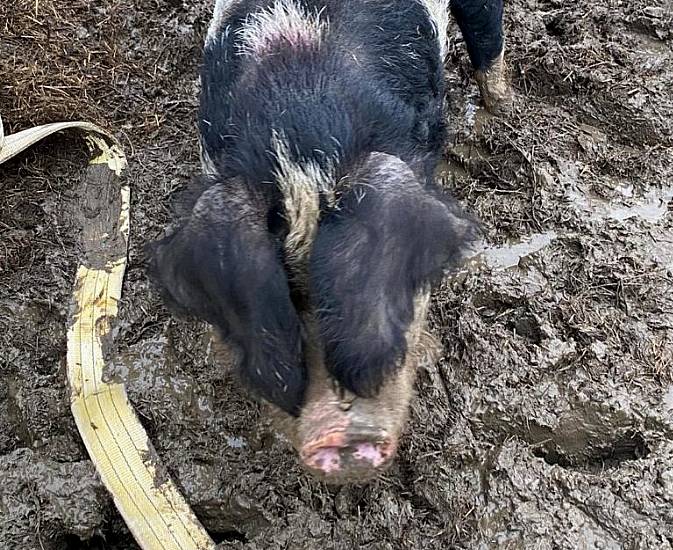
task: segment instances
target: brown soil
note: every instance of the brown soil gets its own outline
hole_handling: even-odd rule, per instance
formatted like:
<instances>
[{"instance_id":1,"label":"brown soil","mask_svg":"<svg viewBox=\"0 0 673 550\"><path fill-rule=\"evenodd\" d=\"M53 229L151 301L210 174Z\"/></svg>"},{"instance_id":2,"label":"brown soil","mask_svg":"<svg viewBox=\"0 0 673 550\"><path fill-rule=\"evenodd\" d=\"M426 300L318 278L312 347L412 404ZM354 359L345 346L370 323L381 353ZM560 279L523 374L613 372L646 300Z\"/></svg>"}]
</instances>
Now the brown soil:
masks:
<instances>
[{"instance_id":1,"label":"brown soil","mask_svg":"<svg viewBox=\"0 0 673 550\"><path fill-rule=\"evenodd\" d=\"M169 196L199 170L195 123L199 50L211 3L199 1L102 1L17 0L0 4L0 110L8 132L51 121L85 118L115 131L129 154L133 205L131 254L111 371L127 380L131 397L162 458L200 517L222 548L268 549L597 548L671 548L673 542L673 226L670 209L673 187L673 9L667 0L620 2L510 0L506 6L508 59L514 94L513 105L498 119L478 111L478 93L456 28L449 63L452 138L443 175L447 186L484 221L489 242L463 271L446 280L436 294L431 320L445 347L438 367L421 373L407 433L397 464L380 480L362 487L329 488L305 476L289 449L218 362L206 326L171 318L148 285L142 266L142 245L160 234L169 218ZM137 548L93 470L71 418L64 372L66 318L77 259L77 226L71 213L86 155L77 138L56 136L0 169L0 547L43 550Z\"/></svg>"}]
</instances>

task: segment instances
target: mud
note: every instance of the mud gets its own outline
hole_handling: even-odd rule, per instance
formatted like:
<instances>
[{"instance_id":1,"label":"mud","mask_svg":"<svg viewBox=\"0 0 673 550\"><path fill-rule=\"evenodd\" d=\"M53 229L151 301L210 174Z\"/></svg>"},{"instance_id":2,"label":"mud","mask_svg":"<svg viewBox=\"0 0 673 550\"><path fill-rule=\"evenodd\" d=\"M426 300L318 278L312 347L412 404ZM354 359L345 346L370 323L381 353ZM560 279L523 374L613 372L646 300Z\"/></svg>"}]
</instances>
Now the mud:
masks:
<instances>
[{"instance_id":1,"label":"mud","mask_svg":"<svg viewBox=\"0 0 673 550\"><path fill-rule=\"evenodd\" d=\"M441 179L485 223L486 241L464 270L449 276L433 298L431 328L445 346L438 365L422 370L398 460L382 479L361 487L331 488L302 473L287 441L276 435L259 407L240 391L226 367L228 352L213 342L207 326L169 316L146 281L142 264L142 245L159 234L169 218L169 197L199 170L195 123L199 48L209 15L207 2L136 2L134 6L110 0L95 3L21 0L0 5L0 106L7 133L45 122L83 117L113 130L127 149L133 194L131 256L108 376L126 379L132 400L165 464L221 548L271 549L562 548L671 548L673 539L673 229L671 214L673 171L673 10L666 0L615 2L512 0L506 4L508 62L513 91L512 105L498 118L484 113L457 29L452 29L448 82L452 136ZM0 547L43 550L137 548L92 469L70 415L65 384L65 328L80 236L72 210L86 156L84 145L68 136L53 138L0 169Z\"/></svg>"}]
</instances>

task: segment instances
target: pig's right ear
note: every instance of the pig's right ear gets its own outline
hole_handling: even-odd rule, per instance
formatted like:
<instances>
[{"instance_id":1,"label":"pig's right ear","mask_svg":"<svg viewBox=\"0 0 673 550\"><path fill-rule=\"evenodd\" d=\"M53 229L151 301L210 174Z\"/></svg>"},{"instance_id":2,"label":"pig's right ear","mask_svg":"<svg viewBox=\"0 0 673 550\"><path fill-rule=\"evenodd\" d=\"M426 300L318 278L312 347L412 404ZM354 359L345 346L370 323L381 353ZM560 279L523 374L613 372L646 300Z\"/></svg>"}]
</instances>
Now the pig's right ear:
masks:
<instances>
[{"instance_id":1,"label":"pig's right ear","mask_svg":"<svg viewBox=\"0 0 673 550\"><path fill-rule=\"evenodd\" d=\"M268 231L262 199L242 182L224 182L214 183L201 195L181 228L163 240L151 244L148 248L150 278L160 289L167 304L176 310L199 317L217 327L223 336L238 345L242 351L241 374L245 382L264 398L296 416L301 408L306 381L306 374L302 359L300 321L291 301L288 281L280 260L278 247Z\"/></svg>"},{"instance_id":2,"label":"pig's right ear","mask_svg":"<svg viewBox=\"0 0 673 550\"><path fill-rule=\"evenodd\" d=\"M352 176L350 188L343 193L338 207L323 216L313 247L310 266L310 281L328 369L345 388L362 397L372 397L377 393L387 376L399 367L407 350L406 333L415 315L414 302L419 293L425 292L442 277L444 269L458 262L467 246L477 236L477 225L450 198L427 186L422 185L407 164L400 159L381 153L373 153Z\"/></svg>"}]
</instances>

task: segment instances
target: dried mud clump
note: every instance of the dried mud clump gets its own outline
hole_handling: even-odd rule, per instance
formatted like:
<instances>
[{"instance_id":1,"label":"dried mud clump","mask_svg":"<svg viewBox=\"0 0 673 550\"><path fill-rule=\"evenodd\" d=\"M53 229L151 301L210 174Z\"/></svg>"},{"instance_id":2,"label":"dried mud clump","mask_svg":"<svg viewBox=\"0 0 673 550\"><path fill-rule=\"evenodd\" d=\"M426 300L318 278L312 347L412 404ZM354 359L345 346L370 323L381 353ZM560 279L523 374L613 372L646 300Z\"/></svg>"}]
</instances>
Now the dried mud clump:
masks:
<instances>
[{"instance_id":1,"label":"dried mud clump","mask_svg":"<svg viewBox=\"0 0 673 550\"><path fill-rule=\"evenodd\" d=\"M441 176L447 188L483 220L488 239L480 253L436 291L430 320L445 349L437 366L421 373L409 425L397 463L383 479L361 487L329 488L303 475L287 443L273 433L259 407L242 395L226 367L226 351L214 345L207 326L171 318L145 280L141 251L146 241L159 235L169 217L169 196L199 170L195 123L200 45L211 5L205 2L65 2L21 0L0 5L0 110L8 132L61 119L87 119L114 130L129 153L133 205L131 257L108 376L126 379L131 397L165 464L221 548L262 549L571 548L670 548L673 543L673 228L670 207L673 196L673 14L666 0L606 3L514 0L506 5L508 60L514 96L509 109L496 119L483 113L457 28L452 30L448 80L452 137ZM66 318L77 256L78 227L72 214L85 153L75 137L55 138L0 168L0 480L0 547L51 550L86 548L125 550L137 548L95 474L70 417L64 368Z\"/></svg>"}]
</instances>

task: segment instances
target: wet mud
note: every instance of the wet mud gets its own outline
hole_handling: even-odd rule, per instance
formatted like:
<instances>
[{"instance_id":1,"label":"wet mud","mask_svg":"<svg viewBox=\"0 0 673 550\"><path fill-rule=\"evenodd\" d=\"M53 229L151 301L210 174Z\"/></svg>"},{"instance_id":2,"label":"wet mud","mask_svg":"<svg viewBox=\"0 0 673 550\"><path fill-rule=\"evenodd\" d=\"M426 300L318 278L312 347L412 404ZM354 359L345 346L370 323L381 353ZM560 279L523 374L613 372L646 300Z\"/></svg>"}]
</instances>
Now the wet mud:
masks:
<instances>
[{"instance_id":1,"label":"wet mud","mask_svg":"<svg viewBox=\"0 0 673 550\"><path fill-rule=\"evenodd\" d=\"M199 50L211 7L205 2L138 2L134 4L18 0L0 5L0 108L7 132L62 119L87 119L113 130L127 149L132 194L131 252L114 344L110 346L108 376L126 381L130 396L163 461L204 524L223 549L610 548L670 548L673 544L673 137L673 10L666 0L615 2L512 0L506 4L507 56L514 99L498 118L484 113L459 33L453 27L447 74L451 136L440 178L483 223L486 237L461 270L448 276L433 297L429 325L444 346L438 364L421 371L397 462L381 479L362 486L333 488L302 473L287 441L277 435L263 409L239 389L229 368L232 353L214 341L208 326L170 316L143 275L142 247L160 234L170 217L169 198L199 170L195 123ZM74 208L86 158L85 145L68 135L50 139L0 169L0 548L39 550L101 549L130 550L136 546L97 477L71 418L65 381L65 329L81 237Z\"/></svg>"}]
</instances>

